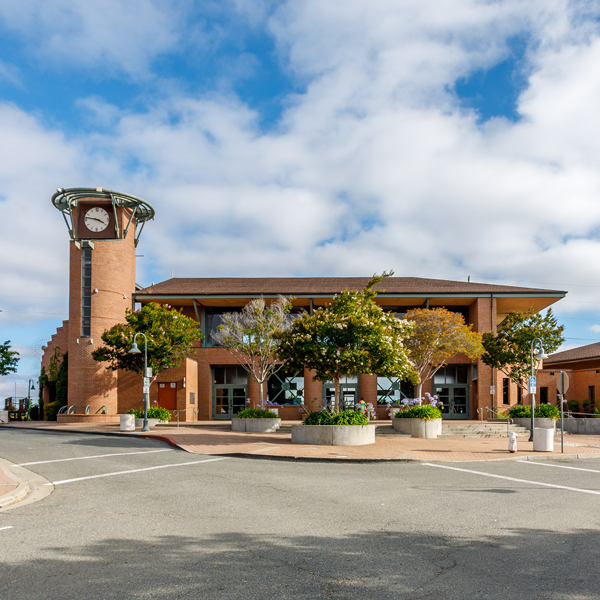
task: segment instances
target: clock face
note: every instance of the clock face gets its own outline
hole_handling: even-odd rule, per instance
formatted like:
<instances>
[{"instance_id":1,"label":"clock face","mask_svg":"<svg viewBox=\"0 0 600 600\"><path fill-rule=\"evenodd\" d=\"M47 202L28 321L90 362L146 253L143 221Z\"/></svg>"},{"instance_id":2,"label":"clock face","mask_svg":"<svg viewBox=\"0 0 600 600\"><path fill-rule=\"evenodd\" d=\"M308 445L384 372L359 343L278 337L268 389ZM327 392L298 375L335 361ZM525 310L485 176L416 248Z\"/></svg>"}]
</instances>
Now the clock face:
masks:
<instances>
[{"instance_id":1,"label":"clock face","mask_svg":"<svg viewBox=\"0 0 600 600\"><path fill-rule=\"evenodd\" d=\"M102 232L108 227L110 219L107 211L101 207L94 207L87 211L84 218L84 222L87 229L93 232Z\"/></svg>"}]
</instances>

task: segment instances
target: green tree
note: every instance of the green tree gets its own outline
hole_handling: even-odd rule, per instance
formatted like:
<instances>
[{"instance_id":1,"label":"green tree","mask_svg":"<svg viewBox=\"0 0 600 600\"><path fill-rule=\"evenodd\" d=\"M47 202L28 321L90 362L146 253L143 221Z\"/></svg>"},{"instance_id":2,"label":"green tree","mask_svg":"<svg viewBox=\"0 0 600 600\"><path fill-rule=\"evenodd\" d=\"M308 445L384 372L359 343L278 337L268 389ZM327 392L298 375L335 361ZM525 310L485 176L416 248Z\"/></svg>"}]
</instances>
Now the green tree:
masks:
<instances>
[{"instance_id":1,"label":"green tree","mask_svg":"<svg viewBox=\"0 0 600 600\"><path fill-rule=\"evenodd\" d=\"M3 344L0 344L0 376L8 375L9 373L13 373L17 371L17 365L19 361L19 353L10 349L10 339Z\"/></svg>"},{"instance_id":2,"label":"green tree","mask_svg":"<svg viewBox=\"0 0 600 600\"><path fill-rule=\"evenodd\" d=\"M490 367L503 371L511 380L524 389L530 375L531 363L531 342L536 338L540 339L546 353L551 353L557 350L564 341L563 333L564 326L559 326L550 308L545 315L531 311L524 313L516 312L509 314L499 326L496 334L489 332L483 334L483 344L485 351L482 357L483 362Z\"/></svg>"},{"instance_id":3,"label":"green tree","mask_svg":"<svg viewBox=\"0 0 600 600\"><path fill-rule=\"evenodd\" d=\"M483 352L481 335L472 331L470 326L466 325L462 315L449 311L444 308L412 309L406 313L405 319L413 324L414 328L411 336L405 341L405 345L419 379L415 396L420 397L423 383L432 378L437 371L445 365L447 360L457 353L463 353L472 360L480 356Z\"/></svg>"},{"instance_id":4,"label":"green tree","mask_svg":"<svg viewBox=\"0 0 600 600\"><path fill-rule=\"evenodd\" d=\"M298 370L305 368L315 371L314 381L334 381L335 389L334 411L338 412L340 396L339 380L343 375L374 374L416 381L416 374L411 367L403 342L413 329L411 324L395 317L394 313L386 313L374 302L377 292L372 288L391 273L374 276L363 291L344 291L334 297L330 305L316 310L313 315L305 314L294 322L290 328L277 336L280 343L276 353L291 369Z\"/></svg>"},{"instance_id":5,"label":"green tree","mask_svg":"<svg viewBox=\"0 0 600 600\"><path fill-rule=\"evenodd\" d=\"M219 326L219 330L213 334L213 340L227 349L236 359L240 364L259 385L259 406L263 407L263 392L264 384L270 376L279 370L284 365L275 360L274 355L278 342L275 336L289 327L294 317L290 316L291 300L280 296L277 301L267 305L262 297L251 300L240 312L227 313L222 316L223 324Z\"/></svg>"},{"instance_id":6,"label":"green tree","mask_svg":"<svg viewBox=\"0 0 600 600\"><path fill-rule=\"evenodd\" d=\"M137 354L129 354L136 333L145 333L147 340L148 366L152 367L154 376L166 369L179 366L184 358L191 352L193 342L202 339L197 322L165 304L149 303L136 312L126 311L126 323L119 323L104 332L101 337L105 345L92 352L93 359L99 362L107 362L107 370L128 370L140 375L144 375L144 352ZM139 339L141 350L143 347L143 340Z\"/></svg>"}]
</instances>

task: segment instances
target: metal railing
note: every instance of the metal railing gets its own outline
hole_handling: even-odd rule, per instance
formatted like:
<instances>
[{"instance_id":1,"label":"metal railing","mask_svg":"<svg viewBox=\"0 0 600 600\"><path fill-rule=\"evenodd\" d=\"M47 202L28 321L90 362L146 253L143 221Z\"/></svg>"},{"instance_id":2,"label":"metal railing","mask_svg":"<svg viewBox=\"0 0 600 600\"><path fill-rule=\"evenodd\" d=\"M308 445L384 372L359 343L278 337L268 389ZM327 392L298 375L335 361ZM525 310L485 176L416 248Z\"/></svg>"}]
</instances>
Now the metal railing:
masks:
<instances>
[{"instance_id":1,"label":"metal railing","mask_svg":"<svg viewBox=\"0 0 600 600\"><path fill-rule=\"evenodd\" d=\"M173 414L173 416L177 418L177 427L179 427L179 417L180 413L185 413L188 409L192 409L192 424L194 424L194 415L198 413L198 409L195 407L187 407L186 409L178 410L174 410L172 414Z\"/></svg>"}]
</instances>

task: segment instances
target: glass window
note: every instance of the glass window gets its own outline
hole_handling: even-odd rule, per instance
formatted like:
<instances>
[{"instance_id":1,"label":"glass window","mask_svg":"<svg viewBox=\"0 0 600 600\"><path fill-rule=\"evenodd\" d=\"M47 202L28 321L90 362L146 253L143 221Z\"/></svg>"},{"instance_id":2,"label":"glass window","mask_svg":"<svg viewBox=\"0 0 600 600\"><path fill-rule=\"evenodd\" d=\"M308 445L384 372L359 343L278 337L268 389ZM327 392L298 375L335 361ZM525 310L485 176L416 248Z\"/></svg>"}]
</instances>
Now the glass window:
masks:
<instances>
[{"instance_id":1,"label":"glass window","mask_svg":"<svg viewBox=\"0 0 600 600\"><path fill-rule=\"evenodd\" d=\"M213 380L215 385L246 385L248 380L247 372L240 366L223 366L221 367L214 367L213 371L214 375L214 379Z\"/></svg>"},{"instance_id":2,"label":"glass window","mask_svg":"<svg viewBox=\"0 0 600 600\"><path fill-rule=\"evenodd\" d=\"M295 404L299 405L304 403L304 376L300 373L296 373L280 370L269 378L267 385L267 397L270 402L274 402L278 404Z\"/></svg>"},{"instance_id":3,"label":"glass window","mask_svg":"<svg viewBox=\"0 0 600 600\"><path fill-rule=\"evenodd\" d=\"M503 404L507 405L510 404L509 391L510 390L509 385L509 379L507 378L503 378L503 387L502 391L503 395Z\"/></svg>"},{"instance_id":4,"label":"glass window","mask_svg":"<svg viewBox=\"0 0 600 600\"><path fill-rule=\"evenodd\" d=\"M390 403L398 405L403 398L414 398L414 385L409 382L403 381L398 378L392 378L377 376L377 404L384 404Z\"/></svg>"},{"instance_id":5,"label":"glass window","mask_svg":"<svg viewBox=\"0 0 600 600\"><path fill-rule=\"evenodd\" d=\"M222 322L222 316L227 313L238 312L242 311L242 307L221 308L219 307L206 307L206 317L207 335L206 337L208 345L215 346L219 345L212 339L212 334L217 331Z\"/></svg>"}]
</instances>

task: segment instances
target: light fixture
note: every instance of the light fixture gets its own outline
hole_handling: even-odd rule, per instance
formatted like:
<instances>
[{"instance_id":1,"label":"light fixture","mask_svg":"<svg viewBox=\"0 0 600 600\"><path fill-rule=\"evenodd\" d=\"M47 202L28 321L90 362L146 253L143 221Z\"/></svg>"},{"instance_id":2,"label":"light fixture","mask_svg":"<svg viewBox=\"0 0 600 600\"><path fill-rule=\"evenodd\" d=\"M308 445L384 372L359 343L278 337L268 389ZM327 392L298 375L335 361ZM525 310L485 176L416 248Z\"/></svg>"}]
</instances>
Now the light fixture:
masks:
<instances>
[{"instance_id":1,"label":"light fixture","mask_svg":"<svg viewBox=\"0 0 600 600\"><path fill-rule=\"evenodd\" d=\"M135 334L133 343L131 348L128 352L133 354L137 354L141 353L136 342L137 336L142 335L144 338L145 343L144 360L144 414L143 426L141 432L149 432L148 421L149 389L148 371L147 362L147 338L145 334L140 332Z\"/></svg>"},{"instance_id":2,"label":"light fixture","mask_svg":"<svg viewBox=\"0 0 600 600\"><path fill-rule=\"evenodd\" d=\"M128 352L128 353L137 354L141 353L141 352L138 347L136 342L134 342L131 348Z\"/></svg>"},{"instance_id":3,"label":"light fixture","mask_svg":"<svg viewBox=\"0 0 600 600\"><path fill-rule=\"evenodd\" d=\"M59 187L58 186L57 191L58 193L62 194L66 191L63 188Z\"/></svg>"}]
</instances>

